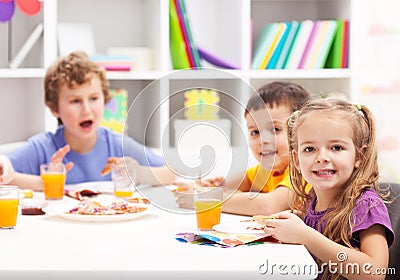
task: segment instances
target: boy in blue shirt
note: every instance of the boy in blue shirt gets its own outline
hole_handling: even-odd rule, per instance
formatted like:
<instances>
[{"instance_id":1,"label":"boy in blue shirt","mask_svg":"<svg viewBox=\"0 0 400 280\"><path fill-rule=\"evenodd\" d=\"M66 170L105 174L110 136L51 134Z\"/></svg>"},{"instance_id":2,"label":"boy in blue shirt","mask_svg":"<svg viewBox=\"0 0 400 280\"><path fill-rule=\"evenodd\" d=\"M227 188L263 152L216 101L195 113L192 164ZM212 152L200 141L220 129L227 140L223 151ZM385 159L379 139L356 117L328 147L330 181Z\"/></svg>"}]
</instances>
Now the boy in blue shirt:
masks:
<instances>
[{"instance_id":1,"label":"boy in blue shirt","mask_svg":"<svg viewBox=\"0 0 400 280\"><path fill-rule=\"evenodd\" d=\"M47 71L44 82L45 94L45 101L52 114L58 119L59 126L55 133L49 132L41 133L30 138L25 145L8 155L15 170L14 178L11 182L20 186L38 190L42 189L40 177L40 164L51 162L65 162L68 171L66 183L71 184L89 181L98 181L111 180L110 174L104 176L100 173L110 158L124 158L135 164L138 168L137 177L138 183L155 184L169 184L175 179L175 175L167 167L162 158L154 153L149 149L128 136L118 134L100 126L103 116L105 105L110 99L109 86L105 71L95 63L83 52L74 52L66 57L61 59Z\"/></svg>"}]
</instances>

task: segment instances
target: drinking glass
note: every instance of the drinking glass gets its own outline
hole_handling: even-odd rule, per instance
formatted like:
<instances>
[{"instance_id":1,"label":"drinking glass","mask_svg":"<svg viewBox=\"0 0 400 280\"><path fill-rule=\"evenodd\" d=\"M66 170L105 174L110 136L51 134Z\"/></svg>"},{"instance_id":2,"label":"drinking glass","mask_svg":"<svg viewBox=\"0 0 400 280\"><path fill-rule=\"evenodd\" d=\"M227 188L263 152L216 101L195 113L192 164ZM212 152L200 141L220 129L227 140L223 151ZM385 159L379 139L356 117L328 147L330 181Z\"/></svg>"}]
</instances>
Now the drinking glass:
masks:
<instances>
[{"instance_id":1,"label":"drinking glass","mask_svg":"<svg viewBox=\"0 0 400 280\"><path fill-rule=\"evenodd\" d=\"M16 227L18 210L19 200L19 188L16 186L7 185L9 186L0 186L0 229L12 229Z\"/></svg>"},{"instance_id":2,"label":"drinking glass","mask_svg":"<svg viewBox=\"0 0 400 280\"><path fill-rule=\"evenodd\" d=\"M48 163L40 165L40 170L44 193L46 200L59 200L63 198L64 193L64 189L66 177L66 169L64 163Z\"/></svg>"}]
</instances>

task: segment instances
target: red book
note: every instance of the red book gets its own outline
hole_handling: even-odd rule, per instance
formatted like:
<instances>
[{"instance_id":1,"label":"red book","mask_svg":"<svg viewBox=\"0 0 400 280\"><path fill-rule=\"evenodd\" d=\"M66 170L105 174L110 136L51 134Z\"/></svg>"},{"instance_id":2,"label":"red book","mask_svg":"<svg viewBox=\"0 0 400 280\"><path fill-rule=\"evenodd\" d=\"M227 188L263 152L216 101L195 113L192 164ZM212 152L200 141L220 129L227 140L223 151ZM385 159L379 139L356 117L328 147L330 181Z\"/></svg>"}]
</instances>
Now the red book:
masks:
<instances>
[{"instance_id":1,"label":"red book","mask_svg":"<svg viewBox=\"0 0 400 280\"><path fill-rule=\"evenodd\" d=\"M348 66L348 58L349 40L349 22L348 20L344 20L343 23L343 40L342 51L341 68L347 68Z\"/></svg>"}]
</instances>

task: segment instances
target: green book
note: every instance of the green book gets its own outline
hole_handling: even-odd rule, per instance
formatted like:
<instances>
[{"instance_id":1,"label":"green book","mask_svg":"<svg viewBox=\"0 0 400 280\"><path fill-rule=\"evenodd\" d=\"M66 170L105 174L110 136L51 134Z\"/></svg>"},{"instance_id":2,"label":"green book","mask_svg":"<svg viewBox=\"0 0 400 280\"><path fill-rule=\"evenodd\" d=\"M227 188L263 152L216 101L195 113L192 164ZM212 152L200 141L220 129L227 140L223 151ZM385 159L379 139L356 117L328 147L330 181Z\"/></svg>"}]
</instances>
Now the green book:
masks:
<instances>
[{"instance_id":1,"label":"green book","mask_svg":"<svg viewBox=\"0 0 400 280\"><path fill-rule=\"evenodd\" d=\"M190 65L185 42L180 25L176 7L174 1L175 0L170 0L169 14L170 22L170 51L172 63L174 69L186 69L191 68Z\"/></svg>"},{"instance_id":2,"label":"green book","mask_svg":"<svg viewBox=\"0 0 400 280\"><path fill-rule=\"evenodd\" d=\"M335 36L333 40L332 45L327 58L326 61L324 69L325 68L341 68L342 59L343 53L343 49L344 27L344 21L340 19L337 19L336 22L337 24L337 28Z\"/></svg>"}]
</instances>

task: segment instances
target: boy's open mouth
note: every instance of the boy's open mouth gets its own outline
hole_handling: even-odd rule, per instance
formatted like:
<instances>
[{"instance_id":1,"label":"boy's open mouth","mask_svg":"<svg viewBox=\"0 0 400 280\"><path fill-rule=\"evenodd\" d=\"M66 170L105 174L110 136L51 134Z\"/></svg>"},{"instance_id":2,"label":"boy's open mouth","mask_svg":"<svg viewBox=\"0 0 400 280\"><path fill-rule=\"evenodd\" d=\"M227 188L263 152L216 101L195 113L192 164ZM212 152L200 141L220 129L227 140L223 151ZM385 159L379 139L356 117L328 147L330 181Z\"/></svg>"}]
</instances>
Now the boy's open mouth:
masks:
<instances>
[{"instance_id":1,"label":"boy's open mouth","mask_svg":"<svg viewBox=\"0 0 400 280\"><path fill-rule=\"evenodd\" d=\"M84 121L80 123L80 125L82 128L86 128L90 127L93 123L93 121L89 120L85 121Z\"/></svg>"}]
</instances>

